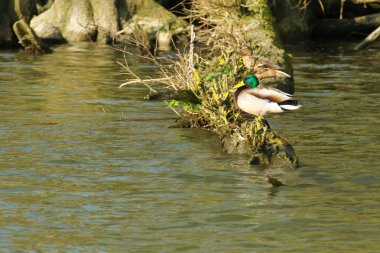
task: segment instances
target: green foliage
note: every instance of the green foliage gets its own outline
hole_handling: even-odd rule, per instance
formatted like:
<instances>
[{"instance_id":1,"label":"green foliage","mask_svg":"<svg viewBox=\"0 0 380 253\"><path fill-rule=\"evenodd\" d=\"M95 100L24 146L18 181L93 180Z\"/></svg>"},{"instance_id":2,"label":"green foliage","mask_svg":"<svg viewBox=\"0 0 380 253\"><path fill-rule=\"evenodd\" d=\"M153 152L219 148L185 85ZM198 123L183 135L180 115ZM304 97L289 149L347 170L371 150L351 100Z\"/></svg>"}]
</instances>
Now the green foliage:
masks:
<instances>
[{"instance_id":1,"label":"green foliage","mask_svg":"<svg viewBox=\"0 0 380 253\"><path fill-rule=\"evenodd\" d=\"M235 108L232 100L233 94L230 90L235 83L237 78L239 78L239 66L242 67L241 63L239 63L239 53L231 50L226 50L215 56L209 60L198 58L198 61L195 65L194 76L199 77L194 83L192 90L200 100L203 109L200 113L204 114L203 116L210 119L209 125L215 126L218 130L226 128L231 122L231 115L235 115Z\"/></svg>"},{"instance_id":2,"label":"green foliage","mask_svg":"<svg viewBox=\"0 0 380 253\"><path fill-rule=\"evenodd\" d=\"M378 3L369 3L368 6L369 6L373 9L377 11L380 10L380 4Z\"/></svg>"},{"instance_id":3,"label":"green foliage","mask_svg":"<svg viewBox=\"0 0 380 253\"><path fill-rule=\"evenodd\" d=\"M168 103L168 105L169 107L174 109L175 107L180 106L186 111L196 112L202 109L200 104L193 103L188 101L172 100Z\"/></svg>"},{"instance_id":4,"label":"green foliage","mask_svg":"<svg viewBox=\"0 0 380 253\"><path fill-rule=\"evenodd\" d=\"M205 128L215 132L221 136L230 135L238 135L249 143L253 150L259 150L266 142L266 136L268 128L260 119L246 121L241 115L234 102L234 90L231 89L235 84L243 79L247 74L242 62L239 49L227 47L217 53L213 52L213 57L204 59L198 56L194 57L194 69L191 76L187 77L192 79L190 89L199 100L199 104L175 100L170 101L168 105L181 117L183 126Z\"/></svg>"}]
</instances>

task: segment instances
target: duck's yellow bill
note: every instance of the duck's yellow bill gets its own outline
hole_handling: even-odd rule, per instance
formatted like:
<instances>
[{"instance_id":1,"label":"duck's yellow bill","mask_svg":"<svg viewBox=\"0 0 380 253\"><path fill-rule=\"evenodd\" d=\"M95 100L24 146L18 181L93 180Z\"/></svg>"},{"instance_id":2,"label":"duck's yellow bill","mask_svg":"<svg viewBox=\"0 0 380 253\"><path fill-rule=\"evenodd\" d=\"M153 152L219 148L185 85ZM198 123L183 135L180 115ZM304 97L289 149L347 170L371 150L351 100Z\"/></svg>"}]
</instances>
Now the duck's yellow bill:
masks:
<instances>
[{"instance_id":1,"label":"duck's yellow bill","mask_svg":"<svg viewBox=\"0 0 380 253\"><path fill-rule=\"evenodd\" d=\"M233 87L232 89L237 89L243 86L245 86L244 82L242 81L241 81L234 86Z\"/></svg>"}]
</instances>

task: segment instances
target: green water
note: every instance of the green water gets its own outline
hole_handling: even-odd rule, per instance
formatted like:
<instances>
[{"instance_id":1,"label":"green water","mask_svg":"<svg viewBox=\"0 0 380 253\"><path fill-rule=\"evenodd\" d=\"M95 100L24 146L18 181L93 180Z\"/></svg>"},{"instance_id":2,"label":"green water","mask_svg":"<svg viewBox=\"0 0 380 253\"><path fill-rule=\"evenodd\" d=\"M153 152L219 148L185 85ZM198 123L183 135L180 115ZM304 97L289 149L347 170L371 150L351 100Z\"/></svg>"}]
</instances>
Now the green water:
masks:
<instances>
[{"instance_id":1,"label":"green water","mask_svg":"<svg viewBox=\"0 0 380 253\"><path fill-rule=\"evenodd\" d=\"M52 55L32 56L16 51L0 51L0 252L380 252L380 130L379 110L380 88L380 44L359 53L330 47L291 48L296 78L296 95L302 100L303 108L295 112L269 117L272 128L286 136L294 146L301 162L301 167L297 172L274 168L266 170L249 166L245 157L222 154L218 138L205 131L199 130L167 128L174 123L173 114L162 102L147 102L143 98L147 91L141 86L118 90L118 85L124 81L124 77L116 74L122 69L114 62L123 58L120 54L108 48L86 44L58 46ZM264 182L264 176L268 173L282 178L289 186L274 189ZM129 63L142 75L152 75L156 68L131 58Z\"/></svg>"}]
</instances>

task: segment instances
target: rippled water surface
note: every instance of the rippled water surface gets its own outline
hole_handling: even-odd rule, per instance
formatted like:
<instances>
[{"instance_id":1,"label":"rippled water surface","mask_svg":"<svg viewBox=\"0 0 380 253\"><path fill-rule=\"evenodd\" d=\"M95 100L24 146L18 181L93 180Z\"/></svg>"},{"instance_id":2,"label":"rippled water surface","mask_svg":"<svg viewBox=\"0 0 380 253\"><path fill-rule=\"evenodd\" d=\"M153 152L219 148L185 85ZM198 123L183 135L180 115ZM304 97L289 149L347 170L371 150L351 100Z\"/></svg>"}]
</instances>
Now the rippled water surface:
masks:
<instances>
[{"instance_id":1,"label":"rippled water surface","mask_svg":"<svg viewBox=\"0 0 380 253\"><path fill-rule=\"evenodd\" d=\"M291 48L296 80L296 95L302 100L303 108L295 112L269 117L272 128L286 136L294 146L302 164L298 171L285 171L279 167L266 170L249 166L245 157L222 154L218 138L202 130L167 128L174 123L174 114L160 102L149 102L143 99L147 91L142 86L118 90L118 86L124 79L115 61L123 59L119 52L85 43L73 46L58 46L52 55L33 56L17 51L0 51L0 252L378 252L380 248L380 122L379 118L380 82L380 43L360 53L342 49L348 45L336 47L322 46L303 49ZM273 189L262 178L268 173L281 177L289 186ZM149 75L156 70L148 64L131 59L131 63L141 75Z\"/></svg>"}]
</instances>

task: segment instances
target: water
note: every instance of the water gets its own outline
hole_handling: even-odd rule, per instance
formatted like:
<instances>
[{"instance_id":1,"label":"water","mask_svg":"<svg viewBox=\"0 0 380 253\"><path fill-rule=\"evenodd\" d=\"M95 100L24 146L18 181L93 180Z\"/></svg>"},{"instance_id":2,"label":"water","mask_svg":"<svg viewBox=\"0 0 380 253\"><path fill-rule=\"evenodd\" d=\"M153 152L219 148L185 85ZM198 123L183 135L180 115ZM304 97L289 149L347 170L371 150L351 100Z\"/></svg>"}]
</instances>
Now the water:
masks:
<instances>
[{"instance_id":1,"label":"water","mask_svg":"<svg viewBox=\"0 0 380 253\"><path fill-rule=\"evenodd\" d=\"M271 117L269 121L272 127L287 137L294 146L303 166L296 172L273 168L266 170L249 166L245 157L222 154L218 137L201 130L167 128L174 123L173 114L162 102L147 102L143 98L147 91L141 86L118 90L118 85L124 81L124 77L116 74L122 70L114 61L123 59L120 54L108 48L85 44L58 46L52 55L32 56L16 51L0 51L0 252L353 252L378 252L380 248L380 192L379 121L378 112L380 69L379 43L371 50L352 52L338 48L319 47L307 49L291 48L297 84L296 91L304 106L298 111ZM268 173L281 177L289 186L276 189L265 183L263 178ZM141 75L152 75L156 69L146 63L131 59L131 63Z\"/></svg>"}]
</instances>

